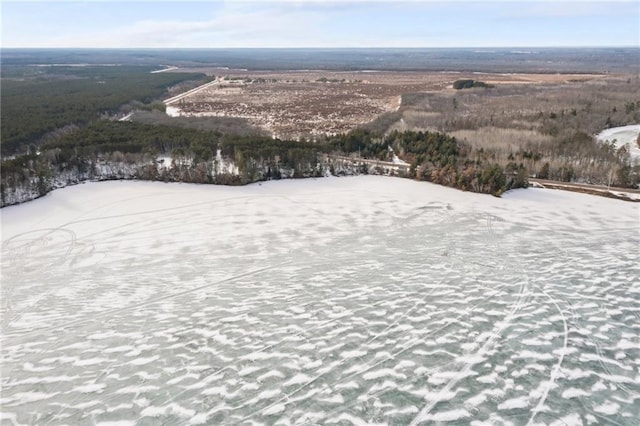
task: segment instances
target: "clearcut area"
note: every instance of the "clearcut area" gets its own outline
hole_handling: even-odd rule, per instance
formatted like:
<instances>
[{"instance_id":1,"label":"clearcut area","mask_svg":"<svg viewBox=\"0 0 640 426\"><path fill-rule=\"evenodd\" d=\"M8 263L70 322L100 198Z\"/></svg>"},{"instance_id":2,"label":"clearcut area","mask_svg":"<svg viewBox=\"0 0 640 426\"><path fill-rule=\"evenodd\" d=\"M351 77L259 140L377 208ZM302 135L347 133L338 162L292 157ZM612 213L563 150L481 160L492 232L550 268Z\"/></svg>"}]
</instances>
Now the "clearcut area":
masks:
<instances>
[{"instance_id":1,"label":"clearcut area","mask_svg":"<svg viewBox=\"0 0 640 426\"><path fill-rule=\"evenodd\" d=\"M421 182L385 177L365 176L267 182L243 187L123 181L84 184L55 191L35 201L2 209L2 379L2 424L274 424L548 424L634 424L640 416L640 208L639 204L568 192L532 188L507 192L502 198L462 192Z\"/></svg>"}]
</instances>

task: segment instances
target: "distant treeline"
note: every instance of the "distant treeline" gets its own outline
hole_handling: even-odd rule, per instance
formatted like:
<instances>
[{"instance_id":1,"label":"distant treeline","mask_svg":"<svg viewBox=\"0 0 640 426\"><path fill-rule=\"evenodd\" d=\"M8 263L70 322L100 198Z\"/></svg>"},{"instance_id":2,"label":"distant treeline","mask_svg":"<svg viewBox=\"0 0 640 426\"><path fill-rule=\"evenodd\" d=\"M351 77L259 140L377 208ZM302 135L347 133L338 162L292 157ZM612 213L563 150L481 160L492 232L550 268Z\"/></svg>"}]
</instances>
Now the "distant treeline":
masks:
<instances>
[{"instance_id":1,"label":"distant treeline","mask_svg":"<svg viewBox=\"0 0 640 426\"><path fill-rule=\"evenodd\" d=\"M464 48L284 48L156 49L3 49L1 53L3 66L15 64L109 63L128 64L166 64L192 66L226 67L239 69L280 70L306 69L349 70L402 70L510 72L545 72L549 73L566 72L638 72L637 60L639 49L635 47L613 48L538 48L532 49L494 48L490 49Z\"/></svg>"},{"instance_id":2,"label":"distant treeline","mask_svg":"<svg viewBox=\"0 0 640 426\"><path fill-rule=\"evenodd\" d=\"M204 75L193 73L149 73L150 67L130 66L89 66L85 67L31 67L18 72L14 70L3 71L1 98L2 109L1 132L1 151L3 156L26 152L36 147L46 135L53 136L57 134L69 132L78 126L83 126L105 114L109 115L118 112L122 106L130 102L136 102L148 105L166 92L167 88L186 80L202 79Z\"/></svg>"}]
</instances>

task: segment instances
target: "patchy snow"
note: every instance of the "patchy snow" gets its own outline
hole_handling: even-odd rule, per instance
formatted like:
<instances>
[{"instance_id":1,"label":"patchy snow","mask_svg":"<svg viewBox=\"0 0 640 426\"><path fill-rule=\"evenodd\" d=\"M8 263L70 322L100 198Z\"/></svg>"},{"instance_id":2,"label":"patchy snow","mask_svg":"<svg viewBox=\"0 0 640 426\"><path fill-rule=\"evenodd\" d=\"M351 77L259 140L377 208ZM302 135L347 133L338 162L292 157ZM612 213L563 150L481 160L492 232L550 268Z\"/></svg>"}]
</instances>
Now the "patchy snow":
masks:
<instances>
[{"instance_id":1,"label":"patchy snow","mask_svg":"<svg viewBox=\"0 0 640 426\"><path fill-rule=\"evenodd\" d=\"M405 162L407 161L402 160L394 153L393 157L393 161L391 161L395 164L408 165L409 163Z\"/></svg>"},{"instance_id":2,"label":"patchy snow","mask_svg":"<svg viewBox=\"0 0 640 426\"><path fill-rule=\"evenodd\" d=\"M183 114L181 109L180 108L175 106L171 106L167 105L165 109L165 112L168 116L173 117L179 117Z\"/></svg>"},{"instance_id":3,"label":"patchy snow","mask_svg":"<svg viewBox=\"0 0 640 426\"><path fill-rule=\"evenodd\" d=\"M626 192L614 191L612 190L608 192L610 192L615 195L619 197L626 197L632 200L636 200L640 201L640 193L634 192Z\"/></svg>"}]
</instances>

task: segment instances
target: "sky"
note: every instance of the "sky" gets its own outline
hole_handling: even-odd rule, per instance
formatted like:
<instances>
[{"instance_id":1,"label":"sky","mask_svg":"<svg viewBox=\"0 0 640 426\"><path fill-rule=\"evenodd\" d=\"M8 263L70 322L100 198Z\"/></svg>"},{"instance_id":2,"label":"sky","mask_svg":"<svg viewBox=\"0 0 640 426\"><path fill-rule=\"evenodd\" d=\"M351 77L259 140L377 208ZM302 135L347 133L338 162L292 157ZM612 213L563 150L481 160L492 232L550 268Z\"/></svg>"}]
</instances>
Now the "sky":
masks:
<instances>
[{"instance_id":1,"label":"sky","mask_svg":"<svg viewBox=\"0 0 640 426\"><path fill-rule=\"evenodd\" d=\"M99 0L79 2L49 1L1 1L0 8L2 28L0 47L182 48L285 47L557 47L640 46L640 2L636 0L622 1L553 1L549 0L527 1L377 1L303 0L293 1L109 1Z\"/></svg>"}]
</instances>

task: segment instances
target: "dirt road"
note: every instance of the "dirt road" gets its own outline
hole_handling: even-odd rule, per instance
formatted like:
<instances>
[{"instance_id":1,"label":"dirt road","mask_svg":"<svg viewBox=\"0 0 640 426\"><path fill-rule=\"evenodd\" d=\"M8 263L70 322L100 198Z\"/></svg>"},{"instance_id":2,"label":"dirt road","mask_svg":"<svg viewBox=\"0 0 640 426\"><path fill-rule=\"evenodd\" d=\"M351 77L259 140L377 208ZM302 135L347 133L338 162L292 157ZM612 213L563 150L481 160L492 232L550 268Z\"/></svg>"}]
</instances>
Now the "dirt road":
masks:
<instances>
[{"instance_id":1,"label":"dirt road","mask_svg":"<svg viewBox=\"0 0 640 426\"><path fill-rule=\"evenodd\" d=\"M560 182L533 178L529 178L529 182L532 184L541 186L545 188L565 190L569 191L585 193L607 197L621 199L627 201L640 202L640 189L622 188L587 184Z\"/></svg>"}]
</instances>

